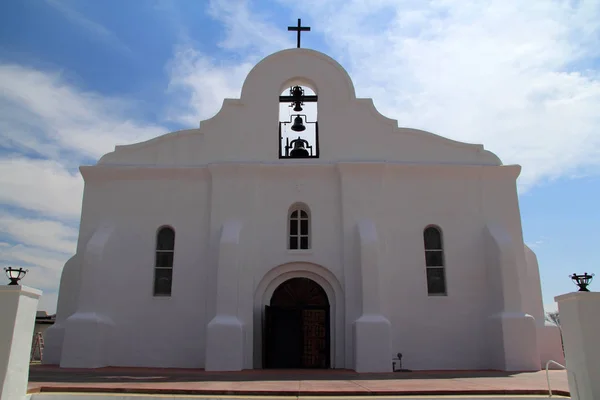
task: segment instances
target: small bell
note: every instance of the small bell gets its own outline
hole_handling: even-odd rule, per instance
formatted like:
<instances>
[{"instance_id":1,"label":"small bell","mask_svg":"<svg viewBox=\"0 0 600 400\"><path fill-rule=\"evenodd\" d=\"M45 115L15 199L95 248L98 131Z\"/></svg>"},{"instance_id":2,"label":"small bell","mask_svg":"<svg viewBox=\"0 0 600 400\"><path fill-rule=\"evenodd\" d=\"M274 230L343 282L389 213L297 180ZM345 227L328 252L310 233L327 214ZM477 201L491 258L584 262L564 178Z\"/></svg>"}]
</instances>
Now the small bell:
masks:
<instances>
[{"instance_id":1,"label":"small bell","mask_svg":"<svg viewBox=\"0 0 600 400\"><path fill-rule=\"evenodd\" d=\"M293 99L292 105L289 105L295 107L292 109L296 112L302 111L303 110L302 105L302 101L304 93L304 90L299 86L295 86L290 89L290 94Z\"/></svg>"},{"instance_id":2,"label":"small bell","mask_svg":"<svg viewBox=\"0 0 600 400\"><path fill-rule=\"evenodd\" d=\"M290 89L290 95L295 98L295 101L301 100L302 96L304 95L304 91L301 86L295 86Z\"/></svg>"},{"instance_id":3,"label":"small bell","mask_svg":"<svg viewBox=\"0 0 600 400\"><path fill-rule=\"evenodd\" d=\"M308 144L308 142L298 137L298 138L292 141L291 144L293 148L290 153L290 157L293 158L305 158L309 157L309 153L307 149L305 147L305 143Z\"/></svg>"},{"instance_id":4,"label":"small bell","mask_svg":"<svg viewBox=\"0 0 600 400\"><path fill-rule=\"evenodd\" d=\"M305 130L306 128L303 123L302 119L299 115L294 118L294 122L291 128L291 130L295 131L296 132L301 132Z\"/></svg>"}]
</instances>

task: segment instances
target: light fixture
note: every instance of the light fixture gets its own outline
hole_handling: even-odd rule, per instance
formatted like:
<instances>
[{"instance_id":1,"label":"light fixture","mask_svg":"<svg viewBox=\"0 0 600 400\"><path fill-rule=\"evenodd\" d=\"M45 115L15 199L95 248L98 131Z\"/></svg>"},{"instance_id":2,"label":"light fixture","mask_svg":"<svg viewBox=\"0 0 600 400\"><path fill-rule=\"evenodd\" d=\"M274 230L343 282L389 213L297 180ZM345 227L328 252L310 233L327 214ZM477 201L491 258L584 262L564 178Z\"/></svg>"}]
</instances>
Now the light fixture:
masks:
<instances>
[{"instance_id":1,"label":"light fixture","mask_svg":"<svg viewBox=\"0 0 600 400\"><path fill-rule=\"evenodd\" d=\"M588 292L590 291L586 288L591 282L594 276L594 274L589 275L586 271L583 275L572 274L570 277L573 281L579 288L579 291L584 292Z\"/></svg>"},{"instance_id":2,"label":"light fixture","mask_svg":"<svg viewBox=\"0 0 600 400\"><path fill-rule=\"evenodd\" d=\"M25 275L25 274L29 271L22 268L18 268L7 267L9 268L4 268L5 271L7 276L10 280L10 283L7 285L18 285L19 280L21 280Z\"/></svg>"}]
</instances>

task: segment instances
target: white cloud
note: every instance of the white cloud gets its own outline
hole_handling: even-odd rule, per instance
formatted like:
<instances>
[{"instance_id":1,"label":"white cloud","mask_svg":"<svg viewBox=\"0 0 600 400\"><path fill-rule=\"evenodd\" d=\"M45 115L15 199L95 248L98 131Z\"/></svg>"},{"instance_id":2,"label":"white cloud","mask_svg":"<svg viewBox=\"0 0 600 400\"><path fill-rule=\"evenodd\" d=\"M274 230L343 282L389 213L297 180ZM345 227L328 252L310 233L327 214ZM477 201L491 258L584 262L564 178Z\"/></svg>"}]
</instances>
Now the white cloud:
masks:
<instances>
[{"instance_id":1,"label":"white cloud","mask_svg":"<svg viewBox=\"0 0 600 400\"><path fill-rule=\"evenodd\" d=\"M30 269L23 283L27 285L41 288L44 292L39 308L54 312L61 270L65 262L74 253L77 233L76 225L80 214L83 189L83 181L76 167L82 163L87 163L114 149L115 144L125 144L148 139L166 132L165 128L133 119L135 104L122 99L106 97L96 93L85 92L68 83L60 73L41 71L18 65L0 64L0 134L4 151L0 158L0 231L7 241L0 246L0 263Z\"/></svg>"},{"instance_id":2,"label":"white cloud","mask_svg":"<svg viewBox=\"0 0 600 400\"><path fill-rule=\"evenodd\" d=\"M554 312L558 311L558 304L555 302L551 302L549 303L544 303L543 305L544 311L545 313Z\"/></svg>"},{"instance_id":3,"label":"white cloud","mask_svg":"<svg viewBox=\"0 0 600 400\"><path fill-rule=\"evenodd\" d=\"M600 27L600 2L528 2L516 1L466 2L461 0L429 1L356 1L332 2L311 1L297 3L303 14L311 16L315 30L323 34L334 52L348 67L360 96L373 97L377 107L386 115L398 119L401 126L419 127L458 140L481 143L499 155L505 163L520 163L524 168L519 184L527 186L548 178L567 175L580 168L598 167L600 163L600 82L598 72L585 69L598 53L598 34ZM339 12L327 12L338 4Z\"/></svg>"},{"instance_id":4,"label":"white cloud","mask_svg":"<svg viewBox=\"0 0 600 400\"><path fill-rule=\"evenodd\" d=\"M169 91L181 101L173 104L169 113L171 119L190 126L197 126L200 121L209 118L219 111L225 98L239 98L243 81L253 65L249 62L244 62L240 64L218 65L215 61L190 47L178 49L169 67L170 80Z\"/></svg>"},{"instance_id":5,"label":"white cloud","mask_svg":"<svg viewBox=\"0 0 600 400\"><path fill-rule=\"evenodd\" d=\"M327 52L346 66L354 82L359 96L373 98L378 109L387 116L398 119L401 126L420 128L458 140L483 144L501 157L506 164L517 163L524 167L519 182L522 189L552 178L597 171L600 161L600 73L591 66L600 53L600 2L530 2L498 0L486 2L468 2L460 0L405 1L389 0L309 0L302 2L280 0L313 27L310 35L321 34L330 48ZM221 46L243 53L255 50L260 55L294 45L280 37L284 29L265 22L266 17L250 9L247 1L235 2L212 0L210 14L225 24L226 37ZM205 102L212 104L225 92L230 93L240 79L228 73L236 66L210 69L210 76L192 72L178 74L174 80L190 89L192 100L212 92ZM194 100L197 117L211 107ZM255 61L249 55L244 62ZM199 71L207 68L200 63ZM210 87L212 81L221 83Z\"/></svg>"},{"instance_id":6,"label":"white cloud","mask_svg":"<svg viewBox=\"0 0 600 400\"><path fill-rule=\"evenodd\" d=\"M494 0L481 3L458 0L345 0L292 2L280 0L312 27L311 35L322 35L330 49L324 51L340 61L349 71L360 96L373 97L376 105L386 116L399 119L400 125L425 129L458 140L481 143L502 157L505 162L523 164L521 185L529 186L554 177L597 173L600 156L600 78L594 62L599 55L600 3L592 2ZM19 209L17 215L0 214L0 230L21 244L0 243L0 259L32 269L26 284L47 290L45 305L54 300L61 269L75 240L70 225L79 216L83 181L74 167L112 150L114 145L141 141L165 133L167 129L133 119L131 102L83 91L68 82L59 72L50 73L16 65L0 65L0 133L3 147L13 153L0 157L0 205ZM177 47L172 61L167 65L173 104L168 115L176 121L193 127L219 110L225 97L238 97L244 77L257 61L268 53L294 46L295 36L265 13L258 15L251 7L259 2L211 0L208 13L225 26L225 37L219 43L221 49L238 54L227 62L197 52L186 39L185 46ZM47 0L73 22L118 48L122 44L112 32L58 1ZM20 217L23 210L31 211L35 218ZM185 40L187 32L183 27L181 35Z\"/></svg>"},{"instance_id":7,"label":"white cloud","mask_svg":"<svg viewBox=\"0 0 600 400\"><path fill-rule=\"evenodd\" d=\"M55 161L30 159L22 157L12 157L10 158L0 158L0 185L2 189L0 193L0 204L21 208L43 214L73 220L77 218L80 213L83 188L83 180L78 172L70 172L61 165Z\"/></svg>"},{"instance_id":8,"label":"white cloud","mask_svg":"<svg viewBox=\"0 0 600 400\"><path fill-rule=\"evenodd\" d=\"M167 132L165 128L150 124L140 123L129 116L134 106L123 99L105 97L96 93L84 92L65 81L60 74L40 71L17 65L0 65L0 125L3 144L13 154L5 154L0 160L0 183L4 189L0 192L0 203L61 217L75 218L79 215L83 182L75 168L82 162L87 163L114 149L115 144L125 144L146 140ZM28 158L32 153L36 158Z\"/></svg>"},{"instance_id":9,"label":"white cloud","mask_svg":"<svg viewBox=\"0 0 600 400\"><path fill-rule=\"evenodd\" d=\"M0 257L11 266L25 268L30 270L23 282L29 286L38 287L42 289L57 287L61 271L65 262L72 256L41 249L21 244L13 245L0 247Z\"/></svg>"},{"instance_id":10,"label":"white cloud","mask_svg":"<svg viewBox=\"0 0 600 400\"><path fill-rule=\"evenodd\" d=\"M44 72L17 65L0 65L0 121L2 121L3 134L14 149L22 151L28 149L45 157L56 158L60 153L71 152L70 158L87 157L97 158L114 149L115 144L125 144L145 140L166 133L166 129L150 124L139 123L128 116L132 108L131 104L121 99L105 97L95 93L81 91L66 82L59 73Z\"/></svg>"},{"instance_id":11,"label":"white cloud","mask_svg":"<svg viewBox=\"0 0 600 400\"><path fill-rule=\"evenodd\" d=\"M200 121L213 116L221 107L224 98L239 98L243 82L251 68L263 57L276 51L295 46L293 37L268 22L270 15L258 13L249 7L251 3L245 0L211 0L208 9L209 15L224 25L225 37L219 44L220 48L241 53L236 59L225 62L212 58L194 49L190 40L184 38L184 45L177 46L173 59L168 66L170 78L169 90L175 100L169 113L171 119L186 125L197 126Z\"/></svg>"},{"instance_id":12,"label":"white cloud","mask_svg":"<svg viewBox=\"0 0 600 400\"><path fill-rule=\"evenodd\" d=\"M7 243L0 243L0 258L4 264L18 268L21 267L30 270L21 281L24 285L41 289L43 293L38 309L54 313L56 309L57 292L62 268L70 256L63 253L58 253L24 245L23 244L11 245Z\"/></svg>"},{"instance_id":13,"label":"white cloud","mask_svg":"<svg viewBox=\"0 0 600 400\"><path fill-rule=\"evenodd\" d=\"M72 255L75 251L76 242L78 233L77 229L57 221L37 218L22 218L6 214L0 214L0 232L6 234L14 241L24 245L30 245L50 251Z\"/></svg>"},{"instance_id":14,"label":"white cloud","mask_svg":"<svg viewBox=\"0 0 600 400\"><path fill-rule=\"evenodd\" d=\"M208 9L210 15L217 20L223 23L226 31L226 38L218 44L222 47L231 50L246 50L251 49L259 51L260 55L265 55L292 46L293 42L287 34L277 27L267 22L270 16L264 12L260 13L249 8L250 3L246 0L211 0Z\"/></svg>"},{"instance_id":15,"label":"white cloud","mask_svg":"<svg viewBox=\"0 0 600 400\"><path fill-rule=\"evenodd\" d=\"M544 240L540 240L542 239L531 242L524 243L529 247L529 248L535 250L542 246L544 244Z\"/></svg>"},{"instance_id":16,"label":"white cloud","mask_svg":"<svg viewBox=\"0 0 600 400\"><path fill-rule=\"evenodd\" d=\"M38 306L38 310L42 311L46 311L50 315L56 313L56 306L58 299L58 291L44 291L39 301Z\"/></svg>"}]
</instances>

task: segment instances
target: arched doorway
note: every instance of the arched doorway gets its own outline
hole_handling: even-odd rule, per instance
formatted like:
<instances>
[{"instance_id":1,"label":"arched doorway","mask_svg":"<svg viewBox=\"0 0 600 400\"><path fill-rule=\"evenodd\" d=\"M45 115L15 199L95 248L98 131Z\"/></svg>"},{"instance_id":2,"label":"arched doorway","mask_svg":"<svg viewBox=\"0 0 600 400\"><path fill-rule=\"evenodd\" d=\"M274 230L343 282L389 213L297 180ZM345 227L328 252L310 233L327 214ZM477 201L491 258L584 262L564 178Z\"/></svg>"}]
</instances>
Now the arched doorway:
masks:
<instances>
[{"instance_id":1,"label":"arched doorway","mask_svg":"<svg viewBox=\"0 0 600 400\"><path fill-rule=\"evenodd\" d=\"M281 283L273 293L270 303L265 309L264 350L264 356L263 365L267 368L330 368L330 350L329 301L323 288L316 282L308 278L293 278Z\"/></svg>"}]
</instances>

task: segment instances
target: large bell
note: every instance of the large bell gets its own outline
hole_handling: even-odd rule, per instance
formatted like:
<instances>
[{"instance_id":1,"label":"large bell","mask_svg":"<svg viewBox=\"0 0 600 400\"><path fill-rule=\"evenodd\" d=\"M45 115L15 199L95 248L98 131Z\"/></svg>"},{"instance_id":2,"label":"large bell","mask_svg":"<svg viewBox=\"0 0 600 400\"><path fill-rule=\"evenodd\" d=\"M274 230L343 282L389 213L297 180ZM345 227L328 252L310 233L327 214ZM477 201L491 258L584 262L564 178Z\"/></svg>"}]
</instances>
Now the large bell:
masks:
<instances>
[{"instance_id":1,"label":"large bell","mask_svg":"<svg viewBox=\"0 0 600 400\"><path fill-rule=\"evenodd\" d=\"M305 142L307 142L299 137L298 138L298 139L293 140L291 144L293 145L293 148L290 153L290 157L293 158L305 158L309 157L309 153L307 149L305 147Z\"/></svg>"},{"instance_id":2,"label":"large bell","mask_svg":"<svg viewBox=\"0 0 600 400\"><path fill-rule=\"evenodd\" d=\"M295 131L296 132L301 132L305 130L306 128L303 123L302 119L299 115L294 118L294 122L291 128L291 130Z\"/></svg>"}]
</instances>

